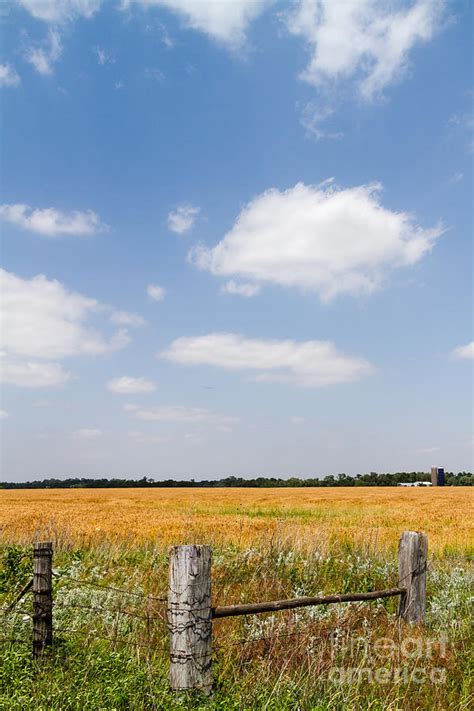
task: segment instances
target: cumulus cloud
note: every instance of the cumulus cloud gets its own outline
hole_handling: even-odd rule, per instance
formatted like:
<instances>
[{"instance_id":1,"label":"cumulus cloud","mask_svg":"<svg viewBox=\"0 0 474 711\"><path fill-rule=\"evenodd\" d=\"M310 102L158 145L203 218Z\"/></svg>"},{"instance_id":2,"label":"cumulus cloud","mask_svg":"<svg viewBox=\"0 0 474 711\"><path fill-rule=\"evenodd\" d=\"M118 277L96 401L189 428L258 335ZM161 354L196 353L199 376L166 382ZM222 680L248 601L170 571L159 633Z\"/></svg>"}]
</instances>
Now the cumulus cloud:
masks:
<instances>
[{"instance_id":1,"label":"cumulus cloud","mask_svg":"<svg viewBox=\"0 0 474 711\"><path fill-rule=\"evenodd\" d=\"M384 3L377 0L356 0L349 2L335 2L331 0L298 0L285 18L288 31L306 41L311 58L301 77L304 81L319 87L331 82L349 79L355 81L359 94L366 99L370 99L391 83L400 79L407 67L410 53L416 45L427 42L441 29L446 3L442 0L418 0L408 3L397 0L392 3Z\"/></svg>"},{"instance_id":2,"label":"cumulus cloud","mask_svg":"<svg viewBox=\"0 0 474 711\"><path fill-rule=\"evenodd\" d=\"M91 235L107 229L106 225L102 223L98 215L91 210L83 211L74 211L67 213L60 211L53 207L40 209L34 209L25 204L4 204L0 206L0 218L20 228L46 236L53 237L64 235L81 236Z\"/></svg>"},{"instance_id":3,"label":"cumulus cloud","mask_svg":"<svg viewBox=\"0 0 474 711\"><path fill-rule=\"evenodd\" d=\"M229 0L223 1L205 0L123 0L123 6L127 8L134 4L139 4L148 8L153 6L165 8L179 16L183 22L184 26L204 33L213 39L233 49L239 49L245 42L247 29L251 22L262 13L266 6L272 4L273 0Z\"/></svg>"},{"instance_id":4,"label":"cumulus cloud","mask_svg":"<svg viewBox=\"0 0 474 711\"><path fill-rule=\"evenodd\" d=\"M100 429L90 428L83 428L77 430L72 433L73 438L77 439L86 440L94 440L99 438L102 436L102 432Z\"/></svg>"},{"instance_id":5,"label":"cumulus cloud","mask_svg":"<svg viewBox=\"0 0 474 711\"><path fill-rule=\"evenodd\" d=\"M0 419L6 419L11 415L5 410L1 409L0 412Z\"/></svg>"},{"instance_id":6,"label":"cumulus cloud","mask_svg":"<svg viewBox=\"0 0 474 711\"><path fill-rule=\"evenodd\" d=\"M391 270L412 265L422 259L432 248L436 240L443 232L441 224L426 230L416 225L411 215L403 212L395 212L383 207L380 202L381 185L373 184L338 190L327 181L317 187L300 183L285 191L271 189L256 197L240 213L233 227L213 249L200 245L190 251L189 258L198 268L219 276L236 276L258 285L269 283L287 287L298 287L316 292L323 301L328 301L341 294L370 294L380 286Z\"/></svg>"},{"instance_id":7,"label":"cumulus cloud","mask_svg":"<svg viewBox=\"0 0 474 711\"><path fill-rule=\"evenodd\" d=\"M156 388L153 382L142 377L137 377L124 376L109 380L107 384L108 389L112 392L120 394L127 394L146 393L154 391Z\"/></svg>"},{"instance_id":8,"label":"cumulus cloud","mask_svg":"<svg viewBox=\"0 0 474 711\"><path fill-rule=\"evenodd\" d=\"M62 385L70 380L71 374L65 370L61 364L56 362L42 362L19 359L2 354L0 361L0 382L9 384L21 387L32 388L53 387Z\"/></svg>"},{"instance_id":9,"label":"cumulus cloud","mask_svg":"<svg viewBox=\"0 0 474 711\"><path fill-rule=\"evenodd\" d=\"M200 207L195 207L189 204L182 204L173 211L170 211L168 215L168 226L170 230L178 234L183 234L189 231L193 226L200 211Z\"/></svg>"},{"instance_id":10,"label":"cumulus cloud","mask_svg":"<svg viewBox=\"0 0 474 711\"><path fill-rule=\"evenodd\" d=\"M8 64L0 64L0 87L18 87L21 81L20 77L12 65Z\"/></svg>"},{"instance_id":11,"label":"cumulus cloud","mask_svg":"<svg viewBox=\"0 0 474 711\"><path fill-rule=\"evenodd\" d=\"M472 341L465 345L455 348L452 353L453 356L458 359L474 359L474 341Z\"/></svg>"},{"instance_id":12,"label":"cumulus cloud","mask_svg":"<svg viewBox=\"0 0 474 711\"><path fill-rule=\"evenodd\" d=\"M165 296L166 291L163 287L156 285L150 284L147 288L147 293L150 298L158 302L163 300Z\"/></svg>"},{"instance_id":13,"label":"cumulus cloud","mask_svg":"<svg viewBox=\"0 0 474 711\"><path fill-rule=\"evenodd\" d=\"M70 376L57 361L70 356L92 356L110 353L127 345L129 338L126 329L120 329L108 337L89 322L107 309L96 300L68 290L60 282L48 279L42 274L29 280L0 269L0 288L2 297L0 307L0 325L4 355L1 361L3 381L27 387L39 387L63 384Z\"/></svg>"},{"instance_id":14,"label":"cumulus cloud","mask_svg":"<svg viewBox=\"0 0 474 711\"><path fill-rule=\"evenodd\" d=\"M31 14L35 18L52 24L62 23L82 17L89 18L100 8L102 0L17 0L18 4Z\"/></svg>"},{"instance_id":15,"label":"cumulus cloud","mask_svg":"<svg viewBox=\"0 0 474 711\"><path fill-rule=\"evenodd\" d=\"M335 345L328 341L307 341L248 339L238 334L228 333L212 333L204 336L194 337L182 337L174 340L161 356L173 362L185 365L207 365L235 371L244 370L252 371L256 381L279 382L293 384L305 387L315 387L350 382L370 374L374 369L366 359L347 356L339 352Z\"/></svg>"},{"instance_id":16,"label":"cumulus cloud","mask_svg":"<svg viewBox=\"0 0 474 711\"><path fill-rule=\"evenodd\" d=\"M53 66L62 54L62 46L60 34L56 29L50 29L46 40L41 45L28 47L25 53L25 58L35 69L39 73L43 75L51 75L53 72Z\"/></svg>"},{"instance_id":17,"label":"cumulus cloud","mask_svg":"<svg viewBox=\"0 0 474 711\"><path fill-rule=\"evenodd\" d=\"M204 408L177 406L171 406L143 408L133 404L128 404L123 408L133 416L138 419L146 421L155 421L181 423L204 423L222 425L228 425L238 422L238 418L217 414L209 410Z\"/></svg>"},{"instance_id":18,"label":"cumulus cloud","mask_svg":"<svg viewBox=\"0 0 474 711\"><path fill-rule=\"evenodd\" d=\"M238 283L233 280L230 280L224 284L221 289L221 292L227 294L245 296L243 297L249 298L258 294L260 290L260 286L256 284L246 283Z\"/></svg>"},{"instance_id":19,"label":"cumulus cloud","mask_svg":"<svg viewBox=\"0 0 474 711\"><path fill-rule=\"evenodd\" d=\"M111 322L118 325L138 327L145 324L145 319L140 315L135 313L123 311L113 311L110 318Z\"/></svg>"}]
</instances>

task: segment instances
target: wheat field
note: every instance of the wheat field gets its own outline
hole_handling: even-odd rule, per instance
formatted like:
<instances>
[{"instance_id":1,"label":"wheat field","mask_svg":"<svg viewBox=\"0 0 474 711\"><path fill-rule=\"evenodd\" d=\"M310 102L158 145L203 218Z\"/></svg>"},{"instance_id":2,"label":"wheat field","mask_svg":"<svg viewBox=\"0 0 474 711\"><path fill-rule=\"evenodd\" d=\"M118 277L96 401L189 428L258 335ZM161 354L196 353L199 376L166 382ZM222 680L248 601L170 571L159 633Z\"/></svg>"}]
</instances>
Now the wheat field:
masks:
<instances>
[{"instance_id":1,"label":"wheat field","mask_svg":"<svg viewBox=\"0 0 474 711\"><path fill-rule=\"evenodd\" d=\"M402 530L424 530L428 535L431 554L467 553L472 550L473 532L472 520L473 491L468 488L403 488L361 487L357 488L214 489L169 488L113 489L0 490L0 517L3 539L8 542L27 543L33 538L44 537L81 544L105 541L136 544L153 543L160 547L191 542L229 544L243 549L275 536L298 548L345 542L379 550L394 548Z\"/></svg>"}]
</instances>

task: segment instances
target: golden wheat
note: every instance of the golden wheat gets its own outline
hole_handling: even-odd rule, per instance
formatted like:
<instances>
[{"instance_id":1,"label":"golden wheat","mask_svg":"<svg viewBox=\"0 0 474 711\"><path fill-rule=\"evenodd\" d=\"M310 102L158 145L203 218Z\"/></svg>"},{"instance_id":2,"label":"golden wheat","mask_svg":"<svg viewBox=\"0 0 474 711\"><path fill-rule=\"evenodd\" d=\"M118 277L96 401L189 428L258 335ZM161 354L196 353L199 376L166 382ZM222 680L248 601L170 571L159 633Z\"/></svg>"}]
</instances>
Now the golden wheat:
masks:
<instances>
[{"instance_id":1,"label":"golden wheat","mask_svg":"<svg viewBox=\"0 0 474 711\"><path fill-rule=\"evenodd\" d=\"M138 543L153 542L161 547L188 542L207 542L248 547L260 540L274 536L299 546L345 541L377 548L394 547L402 530L423 530L428 534L432 553L465 552L472 546L472 527L471 520L473 493L469 488L361 488L215 489L146 489L0 490L0 518L4 540L24 543L38 536L64 537L75 544L103 540L126 541Z\"/></svg>"}]
</instances>

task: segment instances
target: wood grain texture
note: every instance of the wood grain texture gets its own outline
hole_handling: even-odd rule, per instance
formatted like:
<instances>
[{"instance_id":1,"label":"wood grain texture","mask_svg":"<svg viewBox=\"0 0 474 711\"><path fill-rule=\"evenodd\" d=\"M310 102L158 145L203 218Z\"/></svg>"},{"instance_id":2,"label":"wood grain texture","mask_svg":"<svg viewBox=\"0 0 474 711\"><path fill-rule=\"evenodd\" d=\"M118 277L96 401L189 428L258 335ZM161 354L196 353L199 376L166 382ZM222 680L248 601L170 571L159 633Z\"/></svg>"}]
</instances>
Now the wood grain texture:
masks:
<instances>
[{"instance_id":1,"label":"wood grain texture","mask_svg":"<svg viewBox=\"0 0 474 711\"><path fill-rule=\"evenodd\" d=\"M218 618L251 614L256 614L268 612L292 609L303 607L339 603L361 601L368 601L381 598L385 598L404 594L405 588L392 588L386 590L361 593L354 593L313 597L303 597L284 600L228 606L216 607L212 609L212 618Z\"/></svg>"},{"instance_id":2,"label":"wood grain texture","mask_svg":"<svg viewBox=\"0 0 474 711\"><path fill-rule=\"evenodd\" d=\"M52 622L52 609L53 605L52 594L52 560L53 548L51 542L40 542L34 544L33 559L33 582L32 586L33 596L33 655L36 659L41 656L47 648L51 647L53 639Z\"/></svg>"},{"instance_id":3,"label":"wood grain texture","mask_svg":"<svg viewBox=\"0 0 474 711\"><path fill-rule=\"evenodd\" d=\"M188 545L173 547L171 551L168 599L168 619L170 634L170 686L175 691L197 689L205 693L210 693L212 686L212 630L211 607L211 546Z\"/></svg>"},{"instance_id":4,"label":"wood grain texture","mask_svg":"<svg viewBox=\"0 0 474 711\"><path fill-rule=\"evenodd\" d=\"M401 596L399 606L399 615L407 622L413 624L425 621L426 603L426 578L428 541L427 536L421 532L405 531L400 538L398 553L399 587L406 587L406 593Z\"/></svg>"}]
</instances>

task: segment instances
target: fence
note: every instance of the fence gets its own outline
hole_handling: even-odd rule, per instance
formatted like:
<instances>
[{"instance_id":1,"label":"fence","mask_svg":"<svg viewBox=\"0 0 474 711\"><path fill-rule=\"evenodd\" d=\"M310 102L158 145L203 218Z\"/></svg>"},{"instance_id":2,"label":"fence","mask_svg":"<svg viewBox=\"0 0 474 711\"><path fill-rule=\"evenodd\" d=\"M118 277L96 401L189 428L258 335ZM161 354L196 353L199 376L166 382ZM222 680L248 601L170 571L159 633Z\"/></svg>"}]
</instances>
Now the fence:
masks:
<instances>
[{"instance_id":1,"label":"fence","mask_svg":"<svg viewBox=\"0 0 474 711\"><path fill-rule=\"evenodd\" d=\"M213 620L244 615L255 615L318 605L367 601L399 596L398 617L410 624L424 622L426 602L427 538L424 533L407 531L401 535L398 550L398 586L382 590L335 595L307 597L224 606L213 606L211 600L211 579L212 557L211 547L206 545L177 546L171 549L167 598L160 598L84 581L76 582L145 599L149 602L167 603L167 621L169 636L170 686L173 691L196 689L209 694L212 689ZM32 634L32 654L39 661L53 644L53 543L34 543L33 558L33 578L4 610L5 615L12 612L17 604L31 591L33 595ZM123 614L143 618L149 626L158 615L140 615L129 610L119 610ZM81 607L73 604L69 607Z\"/></svg>"}]
</instances>

